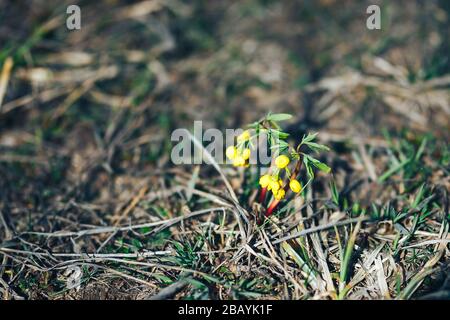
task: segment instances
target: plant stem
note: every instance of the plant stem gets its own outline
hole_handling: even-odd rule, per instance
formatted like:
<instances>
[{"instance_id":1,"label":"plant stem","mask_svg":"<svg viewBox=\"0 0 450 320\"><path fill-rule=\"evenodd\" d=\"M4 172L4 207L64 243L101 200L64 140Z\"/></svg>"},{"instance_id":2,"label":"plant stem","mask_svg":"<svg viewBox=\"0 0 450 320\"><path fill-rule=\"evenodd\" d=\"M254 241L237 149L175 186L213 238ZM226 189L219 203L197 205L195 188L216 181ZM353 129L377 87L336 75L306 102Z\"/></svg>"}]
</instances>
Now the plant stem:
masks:
<instances>
[{"instance_id":1,"label":"plant stem","mask_svg":"<svg viewBox=\"0 0 450 320\"><path fill-rule=\"evenodd\" d=\"M257 165L257 178L258 180L261 175L261 166L259 157L260 139L259 134L260 136L260 131L259 124L256 128L256 140L257 140L256 144L257 148L256 146L257 155L256 153L257 159L256 158Z\"/></svg>"},{"instance_id":2,"label":"plant stem","mask_svg":"<svg viewBox=\"0 0 450 320\"><path fill-rule=\"evenodd\" d=\"M267 192L267 188L262 188L259 199L259 202L262 204L264 201L266 197Z\"/></svg>"},{"instance_id":3,"label":"plant stem","mask_svg":"<svg viewBox=\"0 0 450 320\"><path fill-rule=\"evenodd\" d=\"M270 204L266 211L265 216L268 217L272 215L273 213L273 212L277 206L279 204L280 200L274 199Z\"/></svg>"}]
</instances>

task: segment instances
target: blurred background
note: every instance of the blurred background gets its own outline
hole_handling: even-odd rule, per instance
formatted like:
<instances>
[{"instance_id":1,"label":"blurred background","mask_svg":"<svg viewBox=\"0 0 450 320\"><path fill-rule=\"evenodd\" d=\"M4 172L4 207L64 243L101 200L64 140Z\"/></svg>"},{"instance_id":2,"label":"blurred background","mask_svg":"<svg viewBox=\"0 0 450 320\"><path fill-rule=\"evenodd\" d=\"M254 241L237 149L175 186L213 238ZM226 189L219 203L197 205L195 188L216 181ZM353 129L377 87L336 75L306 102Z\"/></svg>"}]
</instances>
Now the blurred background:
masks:
<instances>
[{"instance_id":1,"label":"blurred background","mask_svg":"<svg viewBox=\"0 0 450 320\"><path fill-rule=\"evenodd\" d=\"M246 1L118 0L83 1L29 0L1 0L0 5L0 64L2 71L0 106L0 208L16 231L53 231L85 224L100 225L143 219L149 214L143 203L125 217L117 214L138 193L148 186L144 193L165 190L189 180L192 168L175 167L170 163L171 133L176 128L192 128L194 120L202 120L204 128L237 128L260 118L270 111L291 113L295 116L285 127L295 139L307 132L319 132L319 142L332 146L333 152L321 158L332 166L339 189L347 188L349 201L365 208L385 203L405 192L416 190L422 183L448 190L450 99L449 1L358 1L340 0L292 1L250 0ZM66 7L76 3L81 9L81 30L66 29ZM368 30L366 8L373 3L381 7L381 30ZM183 205L179 199L163 198L160 206L175 216ZM316 196L329 197L326 177L318 177ZM87 241L79 245L87 249L96 247L99 243ZM404 159L418 152L416 162L404 163ZM232 180L238 192L241 185L237 174ZM65 246L69 243L46 242L45 246ZM42 297L42 290L30 290L28 294ZM199 176L213 173L206 168ZM368 183L380 180L390 185ZM6 237L5 231L0 230L0 239Z\"/></svg>"}]
</instances>

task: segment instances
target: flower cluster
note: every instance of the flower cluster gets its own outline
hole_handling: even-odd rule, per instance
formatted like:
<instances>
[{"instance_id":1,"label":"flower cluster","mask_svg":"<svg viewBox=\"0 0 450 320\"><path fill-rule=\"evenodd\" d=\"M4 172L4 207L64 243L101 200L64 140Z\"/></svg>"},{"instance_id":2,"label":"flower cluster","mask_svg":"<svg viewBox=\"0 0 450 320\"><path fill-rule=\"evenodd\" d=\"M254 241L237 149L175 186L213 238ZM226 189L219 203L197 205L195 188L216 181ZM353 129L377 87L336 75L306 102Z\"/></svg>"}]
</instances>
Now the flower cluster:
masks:
<instances>
[{"instance_id":1,"label":"flower cluster","mask_svg":"<svg viewBox=\"0 0 450 320\"><path fill-rule=\"evenodd\" d=\"M286 191L283 184L283 181L280 177L281 170L286 170L286 174L288 177L289 173L287 167L290 162L290 158L285 155L281 155L275 158L275 165L277 169L273 171L273 174L266 174L260 177L259 183L262 188L272 192L274 197L278 200L282 200L286 195ZM289 178L289 188L295 193L299 193L302 189L300 182L294 178Z\"/></svg>"},{"instance_id":2,"label":"flower cluster","mask_svg":"<svg viewBox=\"0 0 450 320\"><path fill-rule=\"evenodd\" d=\"M226 149L226 155L228 159L232 160L233 165L237 167L248 167L251 153L252 143L252 139L259 138L262 134L267 138L268 146L270 147L272 159L272 165L265 175L259 176L260 166L257 167L259 182L261 189L259 196L259 203L265 208L264 213L265 218L271 216L289 191L298 194L314 179L314 168L318 169L326 173L330 172L331 168L312 156L311 152L329 151L328 147L315 142L316 134L308 134L303 136L302 140L293 146L288 141L289 133L283 132L281 127L278 122L287 120L292 117L288 114L281 113L277 114L268 113L268 115L248 126L256 133L252 136L248 130L247 130L237 137L237 141L236 145L230 146ZM301 175L302 164L304 166L308 180L303 186L298 179ZM273 197L266 197L268 191L272 193ZM268 203L266 207L266 200Z\"/></svg>"},{"instance_id":3,"label":"flower cluster","mask_svg":"<svg viewBox=\"0 0 450 320\"><path fill-rule=\"evenodd\" d=\"M242 134L237 137L237 146L229 146L226 150L226 155L228 159L232 160L235 167L249 167L249 162L251 151L249 147L249 143L251 136L249 131L245 130Z\"/></svg>"}]
</instances>

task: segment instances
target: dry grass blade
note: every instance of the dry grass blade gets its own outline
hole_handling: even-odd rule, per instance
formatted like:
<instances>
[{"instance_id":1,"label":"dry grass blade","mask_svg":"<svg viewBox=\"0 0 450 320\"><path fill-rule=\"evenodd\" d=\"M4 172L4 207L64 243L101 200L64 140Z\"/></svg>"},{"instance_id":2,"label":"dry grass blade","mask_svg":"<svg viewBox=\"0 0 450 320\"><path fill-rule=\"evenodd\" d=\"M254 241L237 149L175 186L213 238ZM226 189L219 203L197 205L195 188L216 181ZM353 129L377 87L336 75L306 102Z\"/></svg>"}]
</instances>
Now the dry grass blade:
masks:
<instances>
[{"instance_id":1,"label":"dry grass blade","mask_svg":"<svg viewBox=\"0 0 450 320\"><path fill-rule=\"evenodd\" d=\"M4 62L0 77L0 113L2 109L2 104L6 91L12 68L13 68L13 61L11 57L8 57Z\"/></svg>"},{"instance_id":2,"label":"dry grass blade","mask_svg":"<svg viewBox=\"0 0 450 320\"><path fill-rule=\"evenodd\" d=\"M385 245L386 244L382 243L376 248L368 254L366 256L361 267L352 278L348 284L348 288L349 286L351 288L356 286L359 282L363 281L366 277L370 275L371 272L375 270L376 267L372 267L376 259L381 251Z\"/></svg>"},{"instance_id":3,"label":"dry grass blade","mask_svg":"<svg viewBox=\"0 0 450 320\"><path fill-rule=\"evenodd\" d=\"M339 293L338 298L343 299L351 288L346 286L353 256L354 253L356 237L361 227L362 218L359 218L357 223L345 247L345 249L341 250L341 262L339 280Z\"/></svg>"},{"instance_id":4,"label":"dry grass blade","mask_svg":"<svg viewBox=\"0 0 450 320\"><path fill-rule=\"evenodd\" d=\"M183 216L165 220L155 222L145 223L127 226L119 227L100 227L89 229L77 231L59 231L51 233L37 232L30 232L24 233L48 237L80 237L84 236L100 234L105 233L110 233L122 231L130 231L136 229L151 227L163 226L163 228L169 227L186 219L209 213L216 211L222 211L228 209L228 207L214 207L216 208L211 208L195 211Z\"/></svg>"},{"instance_id":5,"label":"dry grass blade","mask_svg":"<svg viewBox=\"0 0 450 320\"><path fill-rule=\"evenodd\" d=\"M212 156L206 149L200 141L193 135L189 132L188 133L190 138L193 142L195 146L201 150L202 150L203 155L207 158L208 162L214 167L221 177L232 199L237 203L239 202L237 197L230 183L223 172L220 167Z\"/></svg>"},{"instance_id":6,"label":"dry grass blade","mask_svg":"<svg viewBox=\"0 0 450 320\"><path fill-rule=\"evenodd\" d=\"M371 218L369 217L364 217L360 218L355 218L347 219L343 221L334 222L323 225L313 227L297 232L294 233L290 235L275 239L272 243L275 244L291 239L293 239L307 235L313 233L346 225L359 222L359 221L363 222L371 220Z\"/></svg>"},{"instance_id":7,"label":"dry grass blade","mask_svg":"<svg viewBox=\"0 0 450 320\"><path fill-rule=\"evenodd\" d=\"M305 294L307 293L307 289L303 283L299 283L295 278L286 268L279 260L274 249L271 244L269 239L263 230L262 229L259 233L261 237L263 246L266 251L269 255L271 259L270 260L273 264L277 266L279 269L283 271L285 275L299 291Z\"/></svg>"},{"instance_id":8,"label":"dry grass blade","mask_svg":"<svg viewBox=\"0 0 450 320\"><path fill-rule=\"evenodd\" d=\"M98 260L115 258L134 259L155 257L158 256L164 256L171 255L174 253L168 250L162 251L147 251L135 253L116 253L110 254L88 253L48 253L19 250L4 247L0 247L0 252L9 253L13 253L26 255L40 257L48 257L75 258L82 258L86 260Z\"/></svg>"},{"instance_id":9,"label":"dry grass blade","mask_svg":"<svg viewBox=\"0 0 450 320\"><path fill-rule=\"evenodd\" d=\"M444 254L447 249L447 241L438 243L435 248L435 253L433 257L425 263L424 267L416 274L412 277L405 288L401 292L396 299L409 299L414 293L427 276L433 274L436 270L435 266ZM449 233L449 227L448 223L443 223L441 229L440 234L441 238L446 238Z\"/></svg>"},{"instance_id":10,"label":"dry grass blade","mask_svg":"<svg viewBox=\"0 0 450 320\"><path fill-rule=\"evenodd\" d=\"M230 183L223 172L220 167L210 153L206 149L203 145L195 136L188 132L190 138L193 142L196 147L202 150L202 154L206 157L208 161L216 170L220 175L227 189L230 196L231 196L232 200L237 212L233 211L235 215L238 222L241 235L241 240L243 244L247 242L247 235L250 230L250 225L248 220L246 216L249 214L246 211L239 203L239 201ZM247 230L246 229L243 222L246 222Z\"/></svg>"},{"instance_id":11,"label":"dry grass blade","mask_svg":"<svg viewBox=\"0 0 450 320\"><path fill-rule=\"evenodd\" d=\"M380 256L379 255L375 261L375 264L377 272L377 278L379 287L381 294L381 296L387 299L390 299L390 295L387 283L385 274L384 273L383 263Z\"/></svg>"},{"instance_id":12,"label":"dry grass blade","mask_svg":"<svg viewBox=\"0 0 450 320\"><path fill-rule=\"evenodd\" d=\"M321 273L322 277L326 284L326 287L322 286L318 287L322 289L323 293L331 294L335 294L336 290L332 278L325 254L322 247L320 239L320 235L317 233L311 234L311 239L313 243L313 248L317 255L317 259L321 269Z\"/></svg>"}]
</instances>

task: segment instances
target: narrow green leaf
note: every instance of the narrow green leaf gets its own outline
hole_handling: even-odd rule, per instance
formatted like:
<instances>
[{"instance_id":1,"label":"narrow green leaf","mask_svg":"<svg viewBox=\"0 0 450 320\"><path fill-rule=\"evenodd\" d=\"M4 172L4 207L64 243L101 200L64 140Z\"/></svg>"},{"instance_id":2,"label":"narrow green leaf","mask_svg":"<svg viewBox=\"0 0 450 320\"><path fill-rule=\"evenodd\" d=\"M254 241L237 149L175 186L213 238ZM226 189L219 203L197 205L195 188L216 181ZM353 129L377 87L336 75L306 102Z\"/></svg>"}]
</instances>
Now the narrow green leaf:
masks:
<instances>
[{"instance_id":1,"label":"narrow green leaf","mask_svg":"<svg viewBox=\"0 0 450 320\"><path fill-rule=\"evenodd\" d=\"M265 118L269 121L283 121L288 120L292 118L292 115L285 113L277 113L275 114L270 114Z\"/></svg>"},{"instance_id":2,"label":"narrow green leaf","mask_svg":"<svg viewBox=\"0 0 450 320\"><path fill-rule=\"evenodd\" d=\"M308 133L308 135L307 136L303 136L302 140L302 144L310 142L314 140L318 134L319 133L312 133L314 134Z\"/></svg>"},{"instance_id":3,"label":"narrow green leaf","mask_svg":"<svg viewBox=\"0 0 450 320\"><path fill-rule=\"evenodd\" d=\"M422 141L417 152L415 157L415 161L418 161L421 157L425 149L427 142L427 138L425 137Z\"/></svg>"},{"instance_id":4,"label":"narrow green leaf","mask_svg":"<svg viewBox=\"0 0 450 320\"><path fill-rule=\"evenodd\" d=\"M277 137L279 139L285 139L289 137L289 134L280 130L275 129L271 129L273 135Z\"/></svg>"},{"instance_id":5,"label":"narrow green leaf","mask_svg":"<svg viewBox=\"0 0 450 320\"><path fill-rule=\"evenodd\" d=\"M389 177L395 173L400 170L409 163L411 162L411 159L409 158L402 161L402 162L395 166L390 169L378 178L378 182L380 183L384 181L389 178Z\"/></svg>"},{"instance_id":6,"label":"narrow green leaf","mask_svg":"<svg viewBox=\"0 0 450 320\"><path fill-rule=\"evenodd\" d=\"M327 165L316 159L311 157L308 157L310 162L311 162L313 166L314 166L320 170L326 173L329 173L331 170L331 168Z\"/></svg>"},{"instance_id":7,"label":"narrow green leaf","mask_svg":"<svg viewBox=\"0 0 450 320\"><path fill-rule=\"evenodd\" d=\"M330 187L332 194L332 198L333 202L337 205L339 205L339 192L337 188L336 183L334 179L332 179L330 183Z\"/></svg>"},{"instance_id":8,"label":"narrow green leaf","mask_svg":"<svg viewBox=\"0 0 450 320\"><path fill-rule=\"evenodd\" d=\"M309 161L309 157L305 155L303 158L303 162L306 170L307 172L308 180L307 182L303 187L304 190L314 178L314 173Z\"/></svg>"},{"instance_id":9,"label":"narrow green leaf","mask_svg":"<svg viewBox=\"0 0 450 320\"><path fill-rule=\"evenodd\" d=\"M413 209L417 208L424 196L425 190L425 183L423 183L420 188L411 206Z\"/></svg>"},{"instance_id":10,"label":"narrow green leaf","mask_svg":"<svg viewBox=\"0 0 450 320\"><path fill-rule=\"evenodd\" d=\"M317 151L328 151L331 149L328 146L312 142L305 142L304 144L308 145L312 150Z\"/></svg>"}]
</instances>

